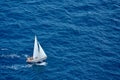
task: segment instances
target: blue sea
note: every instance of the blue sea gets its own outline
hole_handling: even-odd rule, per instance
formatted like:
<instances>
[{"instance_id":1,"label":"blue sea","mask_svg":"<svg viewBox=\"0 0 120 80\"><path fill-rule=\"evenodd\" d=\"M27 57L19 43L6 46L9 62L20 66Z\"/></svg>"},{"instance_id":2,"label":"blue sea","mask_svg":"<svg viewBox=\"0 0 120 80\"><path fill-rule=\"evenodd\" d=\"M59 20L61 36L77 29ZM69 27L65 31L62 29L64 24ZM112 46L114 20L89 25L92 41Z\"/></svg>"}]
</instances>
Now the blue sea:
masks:
<instances>
[{"instance_id":1,"label":"blue sea","mask_svg":"<svg viewBox=\"0 0 120 80\"><path fill-rule=\"evenodd\" d=\"M120 80L120 0L0 0L0 80ZM48 57L46 61L47 65L40 66L38 65L34 65L26 63L26 58L33 55L34 38L35 34L37 36L40 43Z\"/></svg>"}]
</instances>

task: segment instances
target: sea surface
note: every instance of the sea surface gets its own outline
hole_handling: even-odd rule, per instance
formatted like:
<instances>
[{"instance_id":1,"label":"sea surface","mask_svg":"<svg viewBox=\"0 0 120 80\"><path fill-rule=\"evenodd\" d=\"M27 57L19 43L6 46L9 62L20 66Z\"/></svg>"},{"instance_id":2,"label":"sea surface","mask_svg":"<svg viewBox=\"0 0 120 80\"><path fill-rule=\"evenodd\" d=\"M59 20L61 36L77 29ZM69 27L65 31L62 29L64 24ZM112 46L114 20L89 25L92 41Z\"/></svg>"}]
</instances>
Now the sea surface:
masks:
<instances>
[{"instance_id":1,"label":"sea surface","mask_svg":"<svg viewBox=\"0 0 120 80\"><path fill-rule=\"evenodd\" d=\"M0 80L120 80L120 0L0 0ZM46 53L48 57L46 61L47 65L41 65L43 66L38 65L26 64L26 57L32 56L33 52L34 38L35 34L38 38L38 40Z\"/></svg>"}]
</instances>

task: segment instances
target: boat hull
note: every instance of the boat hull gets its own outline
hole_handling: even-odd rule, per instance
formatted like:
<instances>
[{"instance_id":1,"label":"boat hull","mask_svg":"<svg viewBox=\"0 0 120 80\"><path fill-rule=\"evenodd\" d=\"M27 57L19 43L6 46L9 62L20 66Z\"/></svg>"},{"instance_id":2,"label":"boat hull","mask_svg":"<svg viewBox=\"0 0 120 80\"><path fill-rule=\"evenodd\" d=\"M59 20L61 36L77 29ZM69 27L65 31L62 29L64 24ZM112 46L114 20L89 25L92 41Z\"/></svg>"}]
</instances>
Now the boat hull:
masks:
<instances>
[{"instance_id":1,"label":"boat hull","mask_svg":"<svg viewBox=\"0 0 120 80\"><path fill-rule=\"evenodd\" d=\"M39 59L33 59L32 57L28 57L30 58L27 58L26 62L28 63L32 63L30 64L35 63L40 63L47 59L47 57Z\"/></svg>"}]
</instances>

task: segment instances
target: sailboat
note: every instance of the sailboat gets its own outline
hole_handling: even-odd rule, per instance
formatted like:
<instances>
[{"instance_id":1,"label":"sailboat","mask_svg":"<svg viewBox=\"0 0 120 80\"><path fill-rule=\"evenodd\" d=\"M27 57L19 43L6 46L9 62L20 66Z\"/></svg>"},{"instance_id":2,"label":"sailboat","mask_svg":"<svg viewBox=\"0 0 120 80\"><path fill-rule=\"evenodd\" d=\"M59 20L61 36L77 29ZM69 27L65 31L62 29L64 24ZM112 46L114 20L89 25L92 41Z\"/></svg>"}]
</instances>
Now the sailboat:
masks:
<instances>
[{"instance_id":1,"label":"sailboat","mask_svg":"<svg viewBox=\"0 0 120 80\"><path fill-rule=\"evenodd\" d=\"M43 49L38 41L36 35L35 38L34 45L33 56L32 57L28 57L26 61L26 62L31 63L41 63L48 58L47 57L47 56Z\"/></svg>"}]
</instances>

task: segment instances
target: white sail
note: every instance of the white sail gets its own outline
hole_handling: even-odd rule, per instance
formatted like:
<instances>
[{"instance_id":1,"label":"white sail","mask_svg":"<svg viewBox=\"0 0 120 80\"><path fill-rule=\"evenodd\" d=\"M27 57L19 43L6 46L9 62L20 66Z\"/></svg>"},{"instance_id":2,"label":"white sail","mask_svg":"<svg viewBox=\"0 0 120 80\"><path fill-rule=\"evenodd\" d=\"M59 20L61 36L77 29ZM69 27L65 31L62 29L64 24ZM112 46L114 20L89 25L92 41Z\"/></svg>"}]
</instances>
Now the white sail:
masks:
<instances>
[{"instance_id":1,"label":"white sail","mask_svg":"<svg viewBox=\"0 0 120 80\"><path fill-rule=\"evenodd\" d=\"M34 47L33 55L33 59L35 59L39 56L38 47L37 37L35 35Z\"/></svg>"},{"instance_id":2,"label":"white sail","mask_svg":"<svg viewBox=\"0 0 120 80\"><path fill-rule=\"evenodd\" d=\"M44 51L40 44L38 42L39 46L39 50L40 58L41 61L46 59L47 57L47 56Z\"/></svg>"},{"instance_id":3,"label":"white sail","mask_svg":"<svg viewBox=\"0 0 120 80\"><path fill-rule=\"evenodd\" d=\"M37 62L45 60L47 57L47 56L41 46L37 40L37 37L35 36L34 48L33 55L33 61Z\"/></svg>"}]
</instances>

